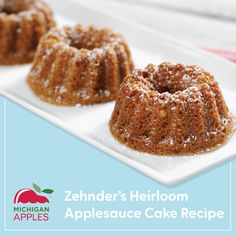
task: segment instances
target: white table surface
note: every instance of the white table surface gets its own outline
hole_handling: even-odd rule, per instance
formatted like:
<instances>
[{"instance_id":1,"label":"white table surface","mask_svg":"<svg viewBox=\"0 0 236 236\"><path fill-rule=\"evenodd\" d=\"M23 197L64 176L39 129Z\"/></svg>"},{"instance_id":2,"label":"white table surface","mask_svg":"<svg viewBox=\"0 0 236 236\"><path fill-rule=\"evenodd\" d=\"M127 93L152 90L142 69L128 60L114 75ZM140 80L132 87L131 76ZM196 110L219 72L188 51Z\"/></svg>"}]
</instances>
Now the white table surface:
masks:
<instances>
[{"instance_id":1,"label":"white table surface","mask_svg":"<svg viewBox=\"0 0 236 236\"><path fill-rule=\"evenodd\" d=\"M181 40L198 46L227 49L232 50L236 50L236 12L234 16L236 9L236 1L222 0L214 0L214 5L212 0L199 0L189 1L183 0L173 1L169 0L165 1L161 0L140 0L136 1L132 0L88 0L73 0L76 1L82 2L93 7L106 11L113 12L127 18L154 28ZM218 15L222 15L218 18L212 17L218 14ZM209 8L210 4L213 7ZM168 7L169 4L172 7Z\"/></svg>"}]
</instances>

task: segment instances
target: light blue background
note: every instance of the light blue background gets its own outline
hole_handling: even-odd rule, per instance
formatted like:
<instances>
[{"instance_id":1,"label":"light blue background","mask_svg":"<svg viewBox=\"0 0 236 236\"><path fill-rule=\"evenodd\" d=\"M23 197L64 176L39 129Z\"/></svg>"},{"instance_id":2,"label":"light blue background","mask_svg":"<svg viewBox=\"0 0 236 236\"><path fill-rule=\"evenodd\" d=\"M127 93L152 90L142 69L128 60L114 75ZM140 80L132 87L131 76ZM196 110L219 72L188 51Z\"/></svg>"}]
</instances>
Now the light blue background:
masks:
<instances>
[{"instance_id":1,"label":"light blue background","mask_svg":"<svg viewBox=\"0 0 236 236\"><path fill-rule=\"evenodd\" d=\"M171 229L175 228L198 229L229 229L229 191L229 162L211 170L180 185L173 187L166 187L130 168L94 148L10 101L7 101L7 220L7 229L33 229L37 228L44 229L62 228L66 229L123 228L148 228ZM94 220L86 222L64 220L65 208L71 206L75 209L90 207L94 207L102 209L143 209L148 206L157 207L165 206L174 210L184 206L194 209L201 209L205 207L217 210L224 210L226 214L224 220L216 220L209 223L205 220L149 220L145 219L139 220ZM167 193L185 192L189 194L189 203L122 203L91 203L85 204L64 202L65 192L68 188L76 192L80 190L88 192L98 192L102 190L109 192L114 192L121 190L127 193L131 190L137 190L145 192L149 189ZM55 193L50 197L50 220L46 223L28 223L17 223L12 221L13 198L18 189L31 187L32 182L37 182L40 186L55 189ZM226 232L147 232L129 232L129 235L197 235L201 234L208 235L233 235L235 231L235 176L236 162L232 161L233 198L232 215L232 232ZM4 232L4 235L40 235L44 234L57 235L117 235L122 233L110 232L64 232L58 233ZM1 134L3 134L3 97L0 97L1 117L0 115ZM1 175L1 196L3 196L3 175ZM0 136L1 151L3 149L3 135ZM3 232L3 217L1 217L2 230ZM3 150L0 156L3 160ZM0 207L3 209L3 199Z\"/></svg>"}]
</instances>

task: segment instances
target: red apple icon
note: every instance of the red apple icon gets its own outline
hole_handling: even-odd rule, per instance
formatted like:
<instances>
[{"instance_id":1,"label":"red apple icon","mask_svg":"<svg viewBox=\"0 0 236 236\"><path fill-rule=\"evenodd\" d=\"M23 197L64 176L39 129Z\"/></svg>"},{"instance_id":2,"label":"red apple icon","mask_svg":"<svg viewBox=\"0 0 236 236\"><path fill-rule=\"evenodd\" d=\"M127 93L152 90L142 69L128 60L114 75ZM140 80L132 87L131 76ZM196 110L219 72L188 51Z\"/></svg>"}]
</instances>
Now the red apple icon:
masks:
<instances>
[{"instance_id":1,"label":"red apple icon","mask_svg":"<svg viewBox=\"0 0 236 236\"><path fill-rule=\"evenodd\" d=\"M39 195L35 193L36 192L30 189L22 189L18 191L15 196L14 201L15 204L21 203L25 204L30 203L41 203L39 204L49 203L49 202L48 198Z\"/></svg>"},{"instance_id":2,"label":"red apple icon","mask_svg":"<svg viewBox=\"0 0 236 236\"><path fill-rule=\"evenodd\" d=\"M47 197L36 194L39 193L44 193L49 194L53 193L53 190L49 189L45 189L41 191L41 188L37 185L34 183L33 182L33 187L35 190L35 191L31 189L27 188L22 189L18 191L15 195L14 200L14 204L22 203L23 204L31 203L33 204L37 203L42 204L49 203L49 199Z\"/></svg>"}]
</instances>

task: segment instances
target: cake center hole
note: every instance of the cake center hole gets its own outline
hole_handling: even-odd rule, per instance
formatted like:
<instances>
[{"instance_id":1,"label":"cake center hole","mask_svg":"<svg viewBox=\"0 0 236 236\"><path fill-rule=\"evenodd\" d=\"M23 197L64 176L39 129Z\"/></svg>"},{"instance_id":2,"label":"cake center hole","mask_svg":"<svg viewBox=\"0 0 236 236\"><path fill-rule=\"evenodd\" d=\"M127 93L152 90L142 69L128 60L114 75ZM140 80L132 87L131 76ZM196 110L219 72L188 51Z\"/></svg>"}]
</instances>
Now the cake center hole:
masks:
<instances>
[{"instance_id":1,"label":"cake center hole","mask_svg":"<svg viewBox=\"0 0 236 236\"><path fill-rule=\"evenodd\" d=\"M169 86L171 86L172 87L166 86L156 86L155 89L157 92L162 93L168 93L173 94L179 91L183 91L185 88L180 87L173 84Z\"/></svg>"},{"instance_id":2,"label":"cake center hole","mask_svg":"<svg viewBox=\"0 0 236 236\"><path fill-rule=\"evenodd\" d=\"M191 85L191 81L183 81L183 79L182 78L178 78L172 77L170 78L157 78L155 86L155 90L156 90L160 93L168 93L173 94L179 91L183 91L188 87Z\"/></svg>"},{"instance_id":3,"label":"cake center hole","mask_svg":"<svg viewBox=\"0 0 236 236\"><path fill-rule=\"evenodd\" d=\"M81 49L93 50L93 49L101 47L101 44L98 42L94 42L90 39L86 39L85 37L81 37L76 39L76 38L71 40L70 46L80 50Z\"/></svg>"},{"instance_id":4,"label":"cake center hole","mask_svg":"<svg viewBox=\"0 0 236 236\"><path fill-rule=\"evenodd\" d=\"M159 93L163 93L167 92L172 94L173 93L176 91L172 91L170 88L166 87L162 87L157 89Z\"/></svg>"},{"instance_id":5,"label":"cake center hole","mask_svg":"<svg viewBox=\"0 0 236 236\"><path fill-rule=\"evenodd\" d=\"M110 38L109 35L101 30L97 30L93 28L79 28L74 30L70 38L71 42L70 41L70 46L80 50L81 49L83 49L92 50L96 48L100 48L104 46L105 44L109 43Z\"/></svg>"}]
</instances>

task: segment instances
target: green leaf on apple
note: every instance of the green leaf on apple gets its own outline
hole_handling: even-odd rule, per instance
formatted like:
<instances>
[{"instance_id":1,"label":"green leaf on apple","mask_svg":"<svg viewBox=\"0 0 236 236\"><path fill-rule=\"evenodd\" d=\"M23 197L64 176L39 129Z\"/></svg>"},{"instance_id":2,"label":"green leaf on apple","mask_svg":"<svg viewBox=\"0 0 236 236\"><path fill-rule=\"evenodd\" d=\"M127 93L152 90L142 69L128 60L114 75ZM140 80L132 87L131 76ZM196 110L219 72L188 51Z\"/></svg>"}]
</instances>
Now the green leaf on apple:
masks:
<instances>
[{"instance_id":1,"label":"green leaf on apple","mask_svg":"<svg viewBox=\"0 0 236 236\"><path fill-rule=\"evenodd\" d=\"M51 189L45 189L43 190L42 191L42 192L47 194L51 194L55 191Z\"/></svg>"},{"instance_id":2,"label":"green leaf on apple","mask_svg":"<svg viewBox=\"0 0 236 236\"><path fill-rule=\"evenodd\" d=\"M41 193L41 189L37 184L33 183L33 187L34 189L37 193Z\"/></svg>"}]
</instances>

